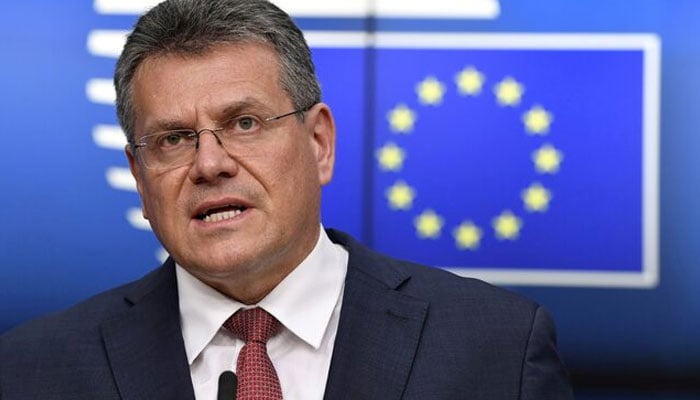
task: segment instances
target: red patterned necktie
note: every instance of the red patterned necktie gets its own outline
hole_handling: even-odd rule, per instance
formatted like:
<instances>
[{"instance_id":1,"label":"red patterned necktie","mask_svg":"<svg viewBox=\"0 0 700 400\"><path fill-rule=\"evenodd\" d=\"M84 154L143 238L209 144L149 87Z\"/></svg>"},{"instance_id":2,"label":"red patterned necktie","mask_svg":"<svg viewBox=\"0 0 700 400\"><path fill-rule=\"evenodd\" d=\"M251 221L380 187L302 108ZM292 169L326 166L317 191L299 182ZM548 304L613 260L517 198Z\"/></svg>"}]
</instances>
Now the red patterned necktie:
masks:
<instances>
[{"instance_id":1,"label":"red patterned necktie","mask_svg":"<svg viewBox=\"0 0 700 400\"><path fill-rule=\"evenodd\" d=\"M239 310L224 323L224 327L232 332L245 343L238 356L236 370L238 382L236 400L282 400L282 394L279 379L267 352L266 344L269 338L277 334L281 328L280 322L260 307L246 310Z\"/></svg>"}]
</instances>

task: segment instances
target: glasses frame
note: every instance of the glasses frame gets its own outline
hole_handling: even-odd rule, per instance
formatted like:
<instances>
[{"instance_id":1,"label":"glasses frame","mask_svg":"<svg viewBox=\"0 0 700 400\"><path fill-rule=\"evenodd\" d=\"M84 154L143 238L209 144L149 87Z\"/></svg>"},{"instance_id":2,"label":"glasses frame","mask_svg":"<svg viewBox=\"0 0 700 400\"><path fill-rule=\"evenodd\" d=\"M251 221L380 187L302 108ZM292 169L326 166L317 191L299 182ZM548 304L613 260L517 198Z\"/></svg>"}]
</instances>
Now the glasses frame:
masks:
<instances>
[{"instance_id":1,"label":"glasses frame","mask_svg":"<svg viewBox=\"0 0 700 400\"><path fill-rule=\"evenodd\" d=\"M159 131L141 137L139 142L131 141L129 144L135 153L137 149L148 147L149 144L142 140L149 138L155 137L172 132L181 132L185 131L190 132L191 136L195 138L195 144L194 148L196 151L199 147L199 142L201 134L205 132L211 132L216 139L219 145L223 146L223 143L221 139L217 134L225 129L224 127L219 127L215 128L203 128L199 130L187 129L188 128ZM260 121L264 122L270 122L283 119L293 115L302 115L307 112L318 103L314 103L304 108L297 109L275 116L265 118ZM187 163L180 164L176 163L164 166L149 166L143 158L143 156L139 157L142 161L144 166L149 169L168 168L175 168L182 165L186 165Z\"/></svg>"}]
</instances>

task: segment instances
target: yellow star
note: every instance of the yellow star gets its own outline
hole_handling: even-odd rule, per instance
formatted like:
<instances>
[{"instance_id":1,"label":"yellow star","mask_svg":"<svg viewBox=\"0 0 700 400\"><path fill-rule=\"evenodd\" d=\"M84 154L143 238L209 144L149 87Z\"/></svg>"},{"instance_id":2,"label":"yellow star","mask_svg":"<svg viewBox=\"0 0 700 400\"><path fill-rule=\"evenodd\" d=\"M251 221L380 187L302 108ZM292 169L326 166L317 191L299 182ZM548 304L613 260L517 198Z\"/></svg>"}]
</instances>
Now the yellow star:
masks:
<instances>
[{"instance_id":1,"label":"yellow star","mask_svg":"<svg viewBox=\"0 0 700 400\"><path fill-rule=\"evenodd\" d=\"M416 91L420 102L425 105L437 105L441 103L446 89L444 84L431 75L416 85Z\"/></svg>"},{"instance_id":2,"label":"yellow star","mask_svg":"<svg viewBox=\"0 0 700 400\"><path fill-rule=\"evenodd\" d=\"M439 237L441 232L440 232L444 223L443 218L430 209L427 209L414 219L414 224L418 237L424 239L435 239Z\"/></svg>"},{"instance_id":3,"label":"yellow star","mask_svg":"<svg viewBox=\"0 0 700 400\"><path fill-rule=\"evenodd\" d=\"M520 102L524 90L524 86L511 77L506 77L494 86L494 92L497 98L498 103L502 106L517 106Z\"/></svg>"},{"instance_id":4,"label":"yellow star","mask_svg":"<svg viewBox=\"0 0 700 400\"><path fill-rule=\"evenodd\" d=\"M406 155L404 150L393 143L390 142L380 148L376 152L376 156L378 160L380 168L385 171L398 171L402 168Z\"/></svg>"},{"instance_id":5,"label":"yellow star","mask_svg":"<svg viewBox=\"0 0 700 400\"><path fill-rule=\"evenodd\" d=\"M472 66L468 66L458 73L455 78L458 88L460 94L475 96L480 94L485 78L483 74Z\"/></svg>"},{"instance_id":6,"label":"yellow star","mask_svg":"<svg viewBox=\"0 0 700 400\"><path fill-rule=\"evenodd\" d=\"M532 153L532 160L534 161L536 170L540 173L545 173L554 174L558 171L564 155L558 150L549 144L545 144Z\"/></svg>"},{"instance_id":7,"label":"yellow star","mask_svg":"<svg viewBox=\"0 0 700 400\"><path fill-rule=\"evenodd\" d=\"M400 133L409 133L413 128L417 117L415 112L403 104L400 104L388 112L387 117L392 131Z\"/></svg>"},{"instance_id":8,"label":"yellow star","mask_svg":"<svg viewBox=\"0 0 700 400\"><path fill-rule=\"evenodd\" d=\"M533 134L543 135L549 132L549 128L553 118L551 113L550 113L539 105L535 105L522 116L522 120L528 133Z\"/></svg>"},{"instance_id":9,"label":"yellow star","mask_svg":"<svg viewBox=\"0 0 700 400\"><path fill-rule=\"evenodd\" d=\"M409 210L412 206L412 202L416 195L415 190L403 181L399 180L385 191L385 194L388 200L389 207L394 210Z\"/></svg>"},{"instance_id":10,"label":"yellow star","mask_svg":"<svg viewBox=\"0 0 700 400\"><path fill-rule=\"evenodd\" d=\"M464 249L475 250L479 247L482 234L481 229L470 221L463 221L458 227L454 229L453 234L457 248L464 250Z\"/></svg>"},{"instance_id":11,"label":"yellow star","mask_svg":"<svg viewBox=\"0 0 700 400\"><path fill-rule=\"evenodd\" d=\"M506 210L492 220L492 225L495 231L496 237L500 240L514 240L518 238L522 223L521 219L516 216L509 210Z\"/></svg>"},{"instance_id":12,"label":"yellow star","mask_svg":"<svg viewBox=\"0 0 700 400\"><path fill-rule=\"evenodd\" d=\"M550 191L544 187L539 183L534 183L520 193L526 209L531 212L543 212L547 210L552 196Z\"/></svg>"}]
</instances>

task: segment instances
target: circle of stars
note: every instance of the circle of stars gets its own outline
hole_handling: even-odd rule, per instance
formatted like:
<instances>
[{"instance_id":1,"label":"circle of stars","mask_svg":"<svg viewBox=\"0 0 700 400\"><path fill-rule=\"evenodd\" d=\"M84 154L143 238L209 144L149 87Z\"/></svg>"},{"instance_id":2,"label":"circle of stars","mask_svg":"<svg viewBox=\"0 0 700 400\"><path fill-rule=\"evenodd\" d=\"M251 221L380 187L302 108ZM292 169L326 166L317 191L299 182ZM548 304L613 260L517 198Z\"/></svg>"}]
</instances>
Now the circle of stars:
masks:
<instances>
[{"instance_id":1,"label":"circle of stars","mask_svg":"<svg viewBox=\"0 0 700 400\"><path fill-rule=\"evenodd\" d=\"M502 107L516 108L521 104L525 89L525 85L512 76L506 76L492 86L492 90L496 104ZM554 115L540 104L535 104L521 115L521 119L525 133L532 136L547 136L554 120ZM502 241L513 241L518 239L524 224L522 218L506 208L491 219L491 227L495 238ZM548 142L531 152L531 158L535 172L542 175L552 175L558 172L564 157L561 151ZM457 93L465 97L475 97L482 94L487 78L483 72L470 65L457 72L454 77L454 82ZM431 75L426 77L415 85L415 91L419 105L436 107L441 104L448 89L447 85L436 77ZM417 237L423 239L439 239L445 224L445 218L433 209L427 208L413 218L413 223ZM472 220L465 219L452 229L452 235L457 249L464 250L478 250L485 230ZM534 182L521 191L520 195L524 210L530 213L543 213L547 211L553 196L550 190L538 182ZM389 208L396 211L407 211L411 210L418 191L404 180L398 180L384 191ZM418 112L403 103L399 103L386 114L390 130L398 136L412 133L418 119ZM407 151L393 142L388 142L378 149L375 154L380 170L387 172L400 172L407 158Z\"/></svg>"}]
</instances>

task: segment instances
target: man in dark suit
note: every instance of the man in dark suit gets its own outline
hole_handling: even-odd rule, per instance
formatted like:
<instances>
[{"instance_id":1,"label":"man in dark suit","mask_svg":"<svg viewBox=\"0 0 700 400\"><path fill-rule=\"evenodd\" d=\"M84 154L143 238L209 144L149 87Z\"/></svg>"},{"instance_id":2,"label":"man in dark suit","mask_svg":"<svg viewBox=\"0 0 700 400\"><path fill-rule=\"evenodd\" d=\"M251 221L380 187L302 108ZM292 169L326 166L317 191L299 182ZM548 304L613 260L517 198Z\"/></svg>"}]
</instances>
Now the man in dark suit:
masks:
<instances>
[{"instance_id":1,"label":"man in dark suit","mask_svg":"<svg viewBox=\"0 0 700 400\"><path fill-rule=\"evenodd\" d=\"M215 399L220 372L231 369L239 376L237 399L568 399L572 397L567 375L557 354L552 321L543 309L531 301L476 280L461 278L440 270L391 259L370 251L341 232L323 229L320 220L320 190L333 176L335 128L331 109L322 102L309 50L299 30L285 13L263 0L168 0L141 17L118 62L115 77L118 116L129 141L126 152L142 201L144 215L171 256L162 266L140 280L99 295L68 310L21 326L0 338L0 399Z\"/></svg>"}]
</instances>

